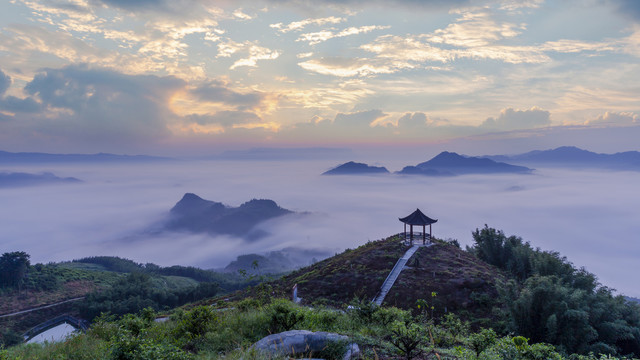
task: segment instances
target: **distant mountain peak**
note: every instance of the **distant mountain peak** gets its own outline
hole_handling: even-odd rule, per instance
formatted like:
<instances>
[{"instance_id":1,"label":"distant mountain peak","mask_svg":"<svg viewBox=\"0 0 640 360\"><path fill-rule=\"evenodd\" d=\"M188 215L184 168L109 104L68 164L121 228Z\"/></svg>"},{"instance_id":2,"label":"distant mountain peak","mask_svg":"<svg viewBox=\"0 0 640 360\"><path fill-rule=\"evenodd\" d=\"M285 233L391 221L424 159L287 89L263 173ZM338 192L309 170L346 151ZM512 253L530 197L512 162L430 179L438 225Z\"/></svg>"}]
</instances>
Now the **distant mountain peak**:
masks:
<instances>
[{"instance_id":1,"label":"distant mountain peak","mask_svg":"<svg viewBox=\"0 0 640 360\"><path fill-rule=\"evenodd\" d=\"M360 163L352 161L348 162L340 165L323 173L323 175L352 175L375 174L388 174L389 172L385 167L381 167L371 166L365 163Z\"/></svg>"},{"instance_id":2,"label":"distant mountain peak","mask_svg":"<svg viewBox=\"0 0 640 360\"><path fill-rule=\"evenodd\" d=\"M407 166L398 174L415 175L440 176L448 176L468 174L514 173L530 173L532 169L520 166L517 166L484 158L463 156L454 152L443 151L428 161L419 164L415 166Z\"/></svg>"},{"instance_id":3,"label":"distant mountain peak","mask_svg":"<svg viewBox=\"0 0 640 360\"><path fill-rule=\"evenodd\" d=\"M282 208L274 201L269 199L253 199L244 203L238 207L227 206L222 203L204 199L193 193L185 193L180 201L176 203L170 211L171 216L165 227L169 230L182 230L215 234L225 234L254 239L266 234L253 231L256 225L264 221L281 216L293 213L292 211Z\"/></svg>"},{"instance_id":4,"label":"distant mountain peak","mask_svg":"<svg viewBox=\"0 0 640 360\"><path fill-rule=\"evenodd\" d=\"M612 154L608 154L596 153L573 146L562 146L554 149L546 150L537 150L515 155L507 155L485 156L488 159L513 162L526 164L527 163L559 167L598 168L639 171L640 169L640 152L636 151L630 151Z\"/></svg>"},{"instance_id":5,"label":"distant mountain peak","mask_svg":"<svg viewBox=\"0 0 640 360\"><path fill-rule=\"evenodd\" d=\"M37 174L17 172L6 172L0 171L0 187L13 187L34 186L43 185L62 184L81 183L82 181L76 178L72 177L61 178L50 172L44 172Z\"/></svg>"}]
</instances>

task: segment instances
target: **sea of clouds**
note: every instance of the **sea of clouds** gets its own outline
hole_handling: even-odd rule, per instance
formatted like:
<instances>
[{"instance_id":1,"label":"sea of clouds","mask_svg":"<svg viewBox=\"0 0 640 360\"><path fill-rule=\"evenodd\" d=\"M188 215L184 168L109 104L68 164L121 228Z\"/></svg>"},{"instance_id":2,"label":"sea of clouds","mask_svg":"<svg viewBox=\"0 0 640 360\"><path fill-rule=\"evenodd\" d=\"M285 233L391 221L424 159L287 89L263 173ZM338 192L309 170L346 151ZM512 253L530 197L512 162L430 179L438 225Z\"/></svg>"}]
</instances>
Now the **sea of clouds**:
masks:
<instances>
[{"instance_id":1,"label":"sea of clouds","mask_svg":"<svg viewBox=\"0 0 640 360\"><path fill-rule=\"evenodd\" d=\"M334 160L278 161L179 160L166 162L127 164L54 164L1 167L3 171L39 173L47 170L58 176L80 178L84 183L0 189L0 252L25 251L31 254L32 263L69 260L86 256L113 255L161 265L193 265L205 268L223 267L240 254L265 252L290 247L324 250L331 254L401 232L404 225L397 220L418 208L439 221L432 228L436 237L458 239L463 246L472 244L472 231L485 225L503 230L508 235L518 235L536 247L560 252L576 265L596 274L602 283L630 296L640 297L636 273L640 273L640 223L638 213L640 172L618 172L587 170L538 169L531 175L488 175L449 177L389 176L319 176L323 172L339 163ZM271 234L257 241L201 234L151 232L168 216L168 211L188 191L207 199L235 206L254 198L275 200L281 207L309 214L280 217L260 225ZM398 170L407 163L396 161L389 170Z\"/></svg>"}]
</instances>

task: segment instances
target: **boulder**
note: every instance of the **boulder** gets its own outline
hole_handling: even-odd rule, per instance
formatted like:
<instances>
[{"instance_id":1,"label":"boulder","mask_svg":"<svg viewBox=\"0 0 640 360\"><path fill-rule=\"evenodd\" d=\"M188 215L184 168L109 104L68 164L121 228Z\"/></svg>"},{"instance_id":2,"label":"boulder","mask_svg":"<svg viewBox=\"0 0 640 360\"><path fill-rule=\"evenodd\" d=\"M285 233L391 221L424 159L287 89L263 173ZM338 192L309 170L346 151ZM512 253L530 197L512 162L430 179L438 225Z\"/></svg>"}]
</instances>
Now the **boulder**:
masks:
<instances>
[{"instance_id":1,"label":"boulder","mask_svg":"<svg viewBox=\"0 0 640 360\"><path fill-rule=\"evenodd\" d=\"M325 332L313 332L306 330L292 330L284 332L270 335L260 340L251 346L257 350L267 352L274 355L283 355L292 356L309 354L313 355L318 353L325 349L329 343L336 342L342 342L347 343L343 360L347 360L359 357L360 351L358 345L354 343L348 343L349 339L347 336Z\"/></svg>"}]
</instances>

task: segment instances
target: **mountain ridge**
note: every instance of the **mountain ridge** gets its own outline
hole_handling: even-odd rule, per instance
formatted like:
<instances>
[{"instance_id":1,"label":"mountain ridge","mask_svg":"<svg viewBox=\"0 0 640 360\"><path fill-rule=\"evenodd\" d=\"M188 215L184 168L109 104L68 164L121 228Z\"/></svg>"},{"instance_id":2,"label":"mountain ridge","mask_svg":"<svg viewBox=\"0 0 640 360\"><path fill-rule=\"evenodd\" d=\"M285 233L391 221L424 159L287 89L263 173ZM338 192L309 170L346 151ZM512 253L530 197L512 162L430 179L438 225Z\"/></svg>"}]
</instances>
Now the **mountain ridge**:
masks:
<instances>
[{"instance_id":1,"label":"mountain ridge","mask_svg":"<svg viewBox=\"0 0 640 360\"><path fill-rule=\"evenodd\" d=\"M145 155L121 155L106 153L84 154L63 154L32 152L14 152L0 151L0 163L7 163L11 164L16 163L74 163L97 162L137 162L160 161L169 161L174 159L165 157L161 157Z\"/></svg>"},{"instance_id":2,"label":"mountain ridge","mask_svg":"<svg viewBox=\"0 0 640 360\"><path fill-rule=\"evenodd\" d=\"M324 175L361 175L384 174L389 174L389 171L384 167L378 167L369 165L365 163L361 163L351 161L339 165L321 174Z\"/></svg>"},{"instance_id":3,"label":"mountain ridge","mask_svg":"<svg viewBox=\"0 0 640 360\"><path fill-rule=\"evenodd\" d=\"M0 171L0 188L6 187L6 188L42 185L57 184L64 184L81 183L82 180L72 177L64 177L66 178L59 177L50 172L44 172L37 174L18 172L4 172Z\"/></svg>"},{"instance_id":4,"label":"mountain ridge","mask_svg":"<svg viewBox=\"0 0 640 360\"><path fill-rule=\"evenodd\" d=\"M574 146L564 146L547 150L536 150L524 153L513 155L491 155L482 157L496 161L507 161L528 164L532 164L559 167L598 168L603 168L623 170L633 170L640 171L640 152L636 151L628 151L615 153L611 154L597 153L579 148Z\"/></svg>"},{"instance_id":5,"label":"mountain ridge","mask_svg":"<svg viewBox=\"0 0 640 360\"><path fill-rule=\"evenodd\" d=\"M476 174L491 174L514 173L525 174L530 173L534 170L526 167L513 165L486 158L462 156L454 152L444 151L427 161L420 163L414 166L407 166L397 173L403 175L449 176Z\"/></svg>"},{"instance_id":6,"label":"mountain ridge","mask_svg":"<svg viewBox=\"0 0 640 360\"><path fill-rule=\"evenodd\" d=\"M255 229L256 225L270 219L294 213L295 212L279 207L275 201L267 199L253 199L244 203L237 207L228 206L222 203L204 199L192 193L185 193L180 201L175 204L169 212L169 218L164 226L166 230L239 236L250 240L254 240L267 235L264 231Z\"/></svg>"}]
</instances>

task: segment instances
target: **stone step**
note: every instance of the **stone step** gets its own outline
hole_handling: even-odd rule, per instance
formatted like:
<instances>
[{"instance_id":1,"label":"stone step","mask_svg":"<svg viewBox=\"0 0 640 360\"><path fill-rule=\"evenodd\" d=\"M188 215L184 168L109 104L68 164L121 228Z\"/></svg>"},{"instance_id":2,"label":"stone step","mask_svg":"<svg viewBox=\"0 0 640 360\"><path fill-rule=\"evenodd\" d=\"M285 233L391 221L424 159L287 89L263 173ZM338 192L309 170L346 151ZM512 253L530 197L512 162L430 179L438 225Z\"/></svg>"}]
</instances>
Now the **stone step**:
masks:
<instances>
[{"instance_id":1,"label":"stone step","mask_svg":"<svg viewBox=\"0 0 640 360\"><path fill-rule=\"evenodd\" d=\"M374 302L380 306L384 300L384 299L390 290L404 268L406 264L411 257L417 250L421 246L417 244L407 250L403 256L399 259L383 284L379 293L373 301Z\"/></svg>"}]
</instances>

